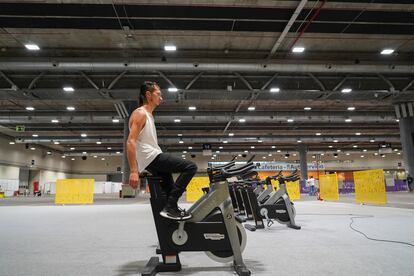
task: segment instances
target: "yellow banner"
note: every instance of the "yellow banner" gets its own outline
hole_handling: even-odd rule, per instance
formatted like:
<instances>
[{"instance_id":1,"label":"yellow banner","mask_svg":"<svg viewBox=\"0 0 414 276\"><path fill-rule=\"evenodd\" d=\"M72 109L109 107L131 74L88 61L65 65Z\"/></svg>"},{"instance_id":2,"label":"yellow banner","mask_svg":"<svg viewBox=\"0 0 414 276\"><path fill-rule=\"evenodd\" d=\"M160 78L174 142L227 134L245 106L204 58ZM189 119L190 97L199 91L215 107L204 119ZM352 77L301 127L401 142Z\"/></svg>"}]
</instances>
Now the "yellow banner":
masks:
<instances>
[{"instance_id":1,"label":"yellow banner","mask_svg":"<svg viewBox=\"0 0 414 276\"><path fill-rule=\"evenodd\" d=\"M94 179L58 179L56 182L56 187L55 204L92 204L93 202L94 183Z\"/></svg>"},{"instance_id":2,"label":"yellow banner","mask_svg":"<svg viewBox=\"0 0 414 276\"><path fill-rule=\"evenodd\" d=\"M186 191L186 200L189 202L194 202L198 200L203 194L202 188L207 187L209 187L209 177L205 176L200 176L202 177L193 177L189 184L188 185Z\"/></svg>"},{"instance_id":3,"label":"yellow banner","mask_svg":"<svg viewBox=\"0 0 414 276\"><path fill-rule=\"evenodd\" d=\"M338 181L337 174L335 173L333 174L320 175L319 183L320 189L320 198L324 200L333 200L338 201L339 199Z\"/></svg>"},{"instance_id":4,"label":"yellow banner","mask_svg":"<svg viewBox=\"0 0 414 276\"><path fill-rule=\"evenodd\" d=\"M292 201L301 199L300 198L300 188L299 179L298 181L292 182L286 182L286 189L288 193L291 200ZM272 179L271 181L274 191L277 191L279 188L279 182L278 180L274 180Z\"/></svg>"},{"instance_id":5,"label":"yellow banner","mask_svg":"<svg viewBox=\"0 0 414 276\"><path fill-rule=\"evenodd\" d=\"M271 182L273 190L273 191L277 191L279 188L279 181L277 180L272 179Z\"/></svg>"},{"instance_id":6,"label":"yellow banner","mask_svg":"<svg viewBox=\"0 0 414 276\"><path fill-rule=\"evenodd\" d=\"M299 200L300 198L300 186L299 179L298 181L292 182L287 182L286 185L287 191L291 200L292 201Z\"/></svg>"},{"instance_id":7,"label":"yellow banner","mask_svg":"<svg viewBox=\"0 0 414 276\"><path fill-rule=\"evenodd\" d=\"M384 175L384 171L381 169L377 170L373 170L359 171L353 173L354 177L355 188L356 202L359 203L365 203L386 204L387 202Z\"/></svg>"}]
</instances>

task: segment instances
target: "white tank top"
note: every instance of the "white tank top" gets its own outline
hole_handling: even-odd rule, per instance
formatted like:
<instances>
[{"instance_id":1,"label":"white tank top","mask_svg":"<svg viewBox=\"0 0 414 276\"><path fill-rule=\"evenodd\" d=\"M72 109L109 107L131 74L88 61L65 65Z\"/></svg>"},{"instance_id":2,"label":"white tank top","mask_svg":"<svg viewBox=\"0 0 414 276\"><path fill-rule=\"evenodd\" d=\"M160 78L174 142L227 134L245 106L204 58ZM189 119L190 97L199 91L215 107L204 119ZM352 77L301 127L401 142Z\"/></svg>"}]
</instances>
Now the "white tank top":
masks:
<instances>
[{"instance_id":1,"label":"white tank top","mask_svg":"<svg viewBox=\"0 0 414 276\"><path fill-rule=\"evenodd\" d=\"M146 114L146 122L144 127L141 131L136 141L136 155L139 174L162 152L158 144L156 129L153 116L143 108L139 108L140 110L144 110Z\"/></svg>"}]
</instances>

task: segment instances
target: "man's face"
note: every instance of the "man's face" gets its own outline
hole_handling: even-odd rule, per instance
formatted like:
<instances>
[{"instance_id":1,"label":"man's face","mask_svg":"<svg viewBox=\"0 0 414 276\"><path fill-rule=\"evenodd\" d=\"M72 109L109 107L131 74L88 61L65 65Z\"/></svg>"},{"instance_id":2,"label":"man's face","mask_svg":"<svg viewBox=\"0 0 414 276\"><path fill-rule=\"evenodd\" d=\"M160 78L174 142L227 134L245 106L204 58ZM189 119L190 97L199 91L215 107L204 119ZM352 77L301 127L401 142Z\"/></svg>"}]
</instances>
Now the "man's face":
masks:
<instances>
[{"instance_id":1,"label":"man's face","mask_svg":"<svg viewBox=\"0 0 414 276\"><path fill-rule=\"evenodd\" d=\"M151 92L147 91L147 96L148 94L151 95L147 98L148 100L148 102L154 104L156 106L160 105L163 100L162 95L162 93L159 87L155 85L154 90L155 91Z\"/></svg>"}]
</instances>

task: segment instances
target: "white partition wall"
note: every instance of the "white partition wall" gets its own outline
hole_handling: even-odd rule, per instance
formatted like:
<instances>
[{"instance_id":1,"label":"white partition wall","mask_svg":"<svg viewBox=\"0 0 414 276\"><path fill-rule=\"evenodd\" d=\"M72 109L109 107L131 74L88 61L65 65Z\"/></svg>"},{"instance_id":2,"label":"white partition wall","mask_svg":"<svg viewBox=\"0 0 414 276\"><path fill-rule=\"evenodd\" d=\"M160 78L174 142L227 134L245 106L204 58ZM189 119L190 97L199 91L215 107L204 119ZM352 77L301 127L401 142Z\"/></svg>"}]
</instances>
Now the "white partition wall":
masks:
<instances>
[{"instance_id":1,"label":"white partition wall","mask_svg":"<svg viewBox=\"0 0 414 276\"><path fill-rule=\"evenodd\" d=\"M5 194L6 197L10 197L13 196L14 192L18 191L19 189L19 180L17 179L0 179L0 183L1 189Z\"/></svg>"}]
</instances>

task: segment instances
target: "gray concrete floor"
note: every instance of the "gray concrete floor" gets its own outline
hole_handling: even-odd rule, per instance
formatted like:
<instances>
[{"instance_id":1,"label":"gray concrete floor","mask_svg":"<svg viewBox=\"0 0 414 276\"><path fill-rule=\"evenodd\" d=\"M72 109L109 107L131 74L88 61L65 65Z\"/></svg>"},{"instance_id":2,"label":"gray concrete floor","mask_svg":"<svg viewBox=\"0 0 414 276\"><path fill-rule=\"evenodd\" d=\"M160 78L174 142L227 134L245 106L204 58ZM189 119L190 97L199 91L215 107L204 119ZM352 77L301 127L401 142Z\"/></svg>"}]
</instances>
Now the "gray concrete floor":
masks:
<instances>
[{"instance_id":1,"label":"gray concrete floor","mask_svg":"<svg viewBox=\"0 0 414 276\"><path fill-rule=\"evenodd\" d=\"M150 207L147 200L133 199L125 205L114 199L95 200L96 205L56 206L52 204L0 206L0 275L139 275L149 257L154 256L157 240ZM277 223L265 231L247 232L248 240L244 255L245 262L254 275L414 275L414 246L398 243L372 241L351 229L350 225L353 217L354 222L352 226L372 238L405 242L414 244L414 210L405 208L395 208L360 205L351 203L319 201L304 199L295 203L297 212L296 221L303 228L297 232ZM182 271L177 273L163 273L160 275L235 275L229 265L217 263L211 260L202 252L181 252Z\"/></svg>"}]
</instances>

